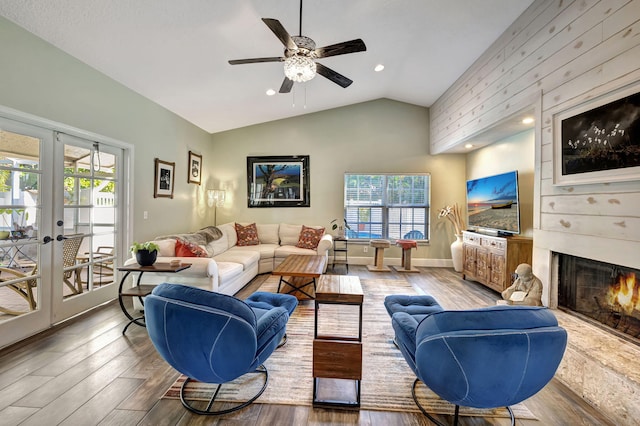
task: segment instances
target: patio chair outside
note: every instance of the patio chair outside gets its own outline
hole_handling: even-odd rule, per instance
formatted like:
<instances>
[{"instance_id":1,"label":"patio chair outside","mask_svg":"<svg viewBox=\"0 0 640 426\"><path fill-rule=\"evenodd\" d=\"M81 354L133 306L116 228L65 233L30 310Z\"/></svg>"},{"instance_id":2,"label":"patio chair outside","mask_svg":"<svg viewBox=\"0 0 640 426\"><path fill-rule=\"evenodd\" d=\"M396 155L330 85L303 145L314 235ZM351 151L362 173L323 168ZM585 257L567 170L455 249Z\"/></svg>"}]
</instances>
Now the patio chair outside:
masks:
<instances>
[{"instance_id":1,"label":"patio chair outside","mask_svg":"<svg viewBox=\"0 0 640 426\"><path fill-rule=\"evenodd\" d=\"M11 284L6 285L5 287L11 289L27 301L29 309L25 311L19 311L6 307L0 306L0 312L10 315L20 315L28 312L33 311L37 308L37 302L34 293L34 289L37 289L37 264L30 271L25 272L15 269L0 267L0 281L4 282L22 278L32 277L32 278Z\"/></svg>"},{"instance_id":2,"label":"patio chair outside","mask_svg":"<svg viewBox=\"0 0 640 426\"><path fill-rule=\"evenodd\" d=\"M78 252L84 238L83 234L73 234L68 236L63 242L63 268L66 269L77 265L77 259ZM68 297L79 294L83 292L83 285L81 277L81 272L82 268L74 268L76 269L65 270L63 273L63 282L73 293L65 296Z\"/></svg>"}]
</instances>

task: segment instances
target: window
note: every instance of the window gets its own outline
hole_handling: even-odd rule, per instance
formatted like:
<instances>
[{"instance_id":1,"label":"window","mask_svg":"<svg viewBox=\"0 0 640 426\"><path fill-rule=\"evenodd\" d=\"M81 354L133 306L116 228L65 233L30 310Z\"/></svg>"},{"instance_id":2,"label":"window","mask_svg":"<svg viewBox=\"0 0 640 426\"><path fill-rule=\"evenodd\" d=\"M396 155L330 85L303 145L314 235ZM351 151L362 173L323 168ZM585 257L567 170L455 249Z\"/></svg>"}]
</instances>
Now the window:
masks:
<instances>
[{"instance_id":1,"label":"window","mask_svg":"<svg viewBox=\"0 0 640 426\"><path fill-rule=\"evenodd\" d=\"M411 174L403 175L381 174L345 174L344 183L344 194L345 216L348 225L347 236L354 239L403 239L428 240L429 194L430 174Z\"/></svg>"}]
</instances>

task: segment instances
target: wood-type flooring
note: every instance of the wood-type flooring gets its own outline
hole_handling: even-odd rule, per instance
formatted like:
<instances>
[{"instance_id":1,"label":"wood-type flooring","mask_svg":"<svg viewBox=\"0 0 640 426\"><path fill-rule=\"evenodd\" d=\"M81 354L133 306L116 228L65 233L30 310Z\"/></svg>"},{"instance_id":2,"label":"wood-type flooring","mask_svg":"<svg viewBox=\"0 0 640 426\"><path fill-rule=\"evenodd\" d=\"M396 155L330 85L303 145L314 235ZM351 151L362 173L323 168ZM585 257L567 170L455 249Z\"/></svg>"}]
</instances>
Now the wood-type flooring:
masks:
<instances>
[{"instance_id":1,"label":"wood-type flooring","mask_svg":"<svg viewBox=\"0 0 640 426\"><path fill-rule=\"evenodd\" d=\"M159 357L150 342L144 328L132 325L123 337L121 333L126 320L115 301L0 351L0 425L279 425L432 425L422 414L363 410L357 411L255 403L240 412L219 417L198 416L187 412L178 400L159 399L179 375ZM462 280L461 276L448 268L420 268L420 274L409 274L369 272L365 266L350 265L349 275L379 279L405 279L420 293L432 294L445 309L463 309L494 304L500 295L478 283ZM554 378L539 394L523 402L539 420L516 420L518 425L534 426L573 425L608 425L612 424L596 410ZM461 417L460 425L509 425L508 418L481 418ZM266 274L257 277L237 294L243 299L257 289L270 276ZM452 416L435 416L450 425ZM344 266L336 266L336 273L344 273Z\"/></svg>"}]
</instances>

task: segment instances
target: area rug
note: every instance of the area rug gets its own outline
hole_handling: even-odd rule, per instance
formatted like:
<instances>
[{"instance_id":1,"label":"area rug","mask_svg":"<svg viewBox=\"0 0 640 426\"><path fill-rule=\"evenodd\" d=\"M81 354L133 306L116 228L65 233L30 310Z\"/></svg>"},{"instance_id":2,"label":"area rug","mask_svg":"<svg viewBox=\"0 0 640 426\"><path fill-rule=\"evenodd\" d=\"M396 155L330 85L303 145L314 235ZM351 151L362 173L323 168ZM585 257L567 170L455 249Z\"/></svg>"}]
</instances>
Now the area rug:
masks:
<instances>
[{"instance_id":1,"label":"area rug","mask_svg":"<svg viewBox=\"0 0 640 426\"><path fill-rule=\"evenodd\" d=\"M363 326L363 376L361 386L361 408L368 410L419 412L411 396L411 389L415 376L392 341L393 333L390 319L383 305L384 297L389 294L415 294L413 288L404 280L361 279L364 293ZM287 328L288 342L274 352L265 364L269 373L269 381L267 389L255 403L299 405L312 405L312 347L314 327L314 304L311 300L300 303L290 319ZM342 333L353 324L357 324L357 311L338 305L321 305L321 323L332 329L339 328ZM218 399L222 401L237 401L260 385L258 375L249 374L223 386ZM454 406L441 399L421 383L417 390L421 402L428 412L439 414L453 414ZM486 417L510 417L505 409L483 410L461 407L459 415ZM207 400L214 385L194 382L188 388L188 398ZM172 399L179 398L179 391L185 377L181 376L162 397ZM535 419L532 413L521 403L511 407L517 418ZM261 286L260 291L277 292L278 277L272 276ZM357 327L349 330L357 333Z\"/></svg>"}]
</instances>

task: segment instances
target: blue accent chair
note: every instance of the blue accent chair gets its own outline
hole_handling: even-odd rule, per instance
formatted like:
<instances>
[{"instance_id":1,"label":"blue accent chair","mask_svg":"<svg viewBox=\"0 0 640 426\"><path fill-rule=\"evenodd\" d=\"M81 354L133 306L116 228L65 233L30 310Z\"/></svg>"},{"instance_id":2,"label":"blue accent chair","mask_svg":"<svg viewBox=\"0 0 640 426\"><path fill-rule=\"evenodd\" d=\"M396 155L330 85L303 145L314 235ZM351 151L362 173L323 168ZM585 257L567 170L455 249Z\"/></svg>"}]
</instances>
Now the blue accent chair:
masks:
<instances>
[{"instance_id":1,"label":"blue accent chair","mask_svg":"<svg viewBox=\"0 0 640 426\"><path fill-rule=\"evenodd\" d=\"M243 301L234 297L184 285L163 283L157 286L144 301L146 327L151 340L157 351L177 371L187 376L180 392L181 401L185 408L197 414L211 415L224 414L236 411L249 405L263 393L267 385L268 373L263 364L276 348L284 335L290 312L284 306L294 309L298 300L292 295L273 295L271 309L253 308ZM264 377L264 384L259 392L249 400L227 409L214 410L213 406L221 385L248 373L261 373ZM205 410L198 409L185 396L185 387L192 380L218 385Z\"/></svg>"},{"instance_id":2,"label":"blue accent chair","mask_svg":"<svg viewBox=\"0 0 640 426\"><path fill-rule=\"evenodd\" d=\"M506 407L511 417L511 424L515 425L515 418L509 406L521 402L537 393L552 379L563 357L567 341L567 332L557 324L557 320L551 311L543 307L513 306L497 306L472 310L436 312L426 316L418 324L406 311L393 314L392 323L403 356L417 377L412 388L412 394L417 407L435 424L442 424L425 411L416 397L416 386L420 380L441 398L455 405L454 425L458 422L459 407L489 408Z\"/></svg>"}]
</instances>

